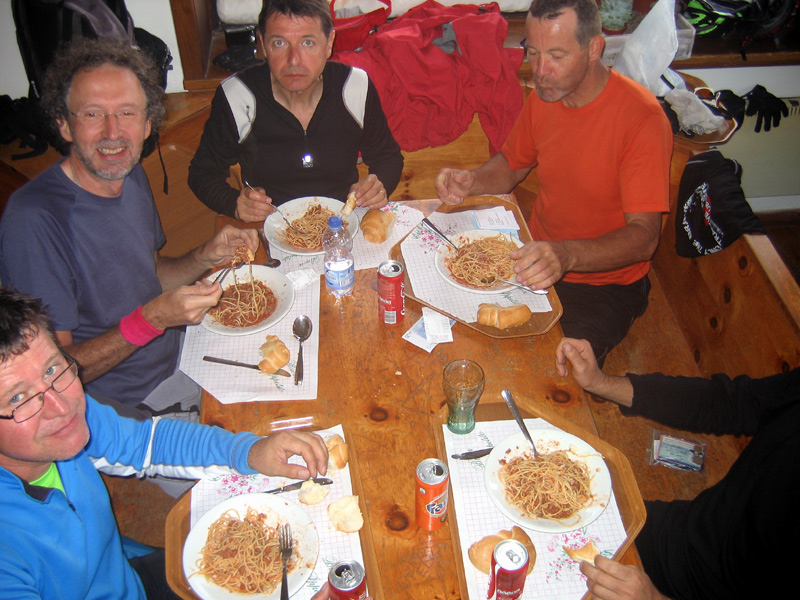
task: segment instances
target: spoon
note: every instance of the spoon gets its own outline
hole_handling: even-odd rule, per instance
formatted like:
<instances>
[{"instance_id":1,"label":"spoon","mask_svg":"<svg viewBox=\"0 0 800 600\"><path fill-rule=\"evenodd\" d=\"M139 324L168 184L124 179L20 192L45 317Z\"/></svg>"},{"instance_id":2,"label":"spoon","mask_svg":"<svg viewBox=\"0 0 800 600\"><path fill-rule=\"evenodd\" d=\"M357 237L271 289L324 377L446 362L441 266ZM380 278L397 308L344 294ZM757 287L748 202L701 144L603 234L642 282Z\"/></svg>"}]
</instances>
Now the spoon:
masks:
<instances>
[{"instance_id":1,"label":"spoon","mask_svg":"<svg viewBox=\"0 0 800 600\"><path fill-rule=\"evenodd\" d=\"M272 207L283 219L290 228L293 229L299 233L305 233L305 232L293 226L290 222L277 206L272 205ZM243 179L243 183L250 189L256 191L247 181Z\"/></svg>"},{"instance_id":2,"label":"spoon","mask_svg":"<svg viewBox=\"0 0 800 600\"><path fill-rule=\"evenodd\" d=\"M503 390L501 394L526 439L532 447L534 459L538 456L538 452L527 428L510 391L511 390Z\"/></svg>"},{"instance_id":3,"label":"spoon","mask_svg":"<svg viewBox=\"0 0 800 600\"><path fill-rule=\"evenodd\" d=\"M295 372L295 385L299 385L303 380L303 342L310 337L312 330L312 323L308 316L304 315L299 315L295 320L293 324L292 330L294 337L301 343L299 344L298 357Z\"/></svg>"},{"instance_id":4,"label":"spoon","mask_svg":"<svg viewBox=\"0 0 800 600\"><path fill-rule=\"evenodd\" d=\"M276 268L281 265L281 261L277 259L271 257L270 252L270 247L269 242L266 237L264 233L263 229L260 228L257 230L263 246L266 253L267 258L263 264L268 267L272 268Z\"/></svg>"}]
</instances>

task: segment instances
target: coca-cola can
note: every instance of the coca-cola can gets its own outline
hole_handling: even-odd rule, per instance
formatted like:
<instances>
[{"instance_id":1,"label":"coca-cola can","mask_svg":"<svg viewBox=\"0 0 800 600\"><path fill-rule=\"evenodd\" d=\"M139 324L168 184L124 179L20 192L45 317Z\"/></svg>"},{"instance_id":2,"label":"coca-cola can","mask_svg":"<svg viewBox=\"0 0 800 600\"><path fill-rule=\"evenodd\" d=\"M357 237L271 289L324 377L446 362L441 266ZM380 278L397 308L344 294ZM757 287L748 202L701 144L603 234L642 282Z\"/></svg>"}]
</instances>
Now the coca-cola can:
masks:
<instances>
[{"instance_id":1,"label":"coca-cola can","mask_svg":"<svg viewBox=\"0 0 800 600\"><path fill-rule=\"evenodd\" d=\"M328 580L330 585L330 596L331 600L363 600L367 598L366 578L364 569L361 564L355 561L341 561L332 566L329 572Z\"/></svg>"},{"instance_id":2,"label":"coca-cola can","mask_svg":"<svg viewBox=\"0 0 800 600\"><path fill-rule=\"evenodd\" d=\"M382 323L387 324L396 324L403 321L405 309L404 279L404 264L394 260L387 260L378 267L378 294L379 316Z\"/></svg>"},{"instance_id":3,"label":"coca-cola can","mask_svg":"<svg viewBox=\"0 0 800 600\"><path fill-rule=\"evenodd\" d=\"M434 458L430 458L422 461L416 469L416 481L417 485L415 509L416 522L421 529L428 531L439 530L446 518L448 503L448 494L449 472L447 465L441 460Z\"/></svg>"},{"instance_id":4,"label":"coca-cola can","mask_svg":"<svg viewBox=\"0 0 800 600\"><path fill-rule=\"evenodd\" d=\"M513 600L519 598L523 593L529 562L529 557L527 549L521 542L511 539L501 541L495 546L492 556L489 588L487 598L491 598L496 594L496 600Z\"/></svg>"}]
</instances>

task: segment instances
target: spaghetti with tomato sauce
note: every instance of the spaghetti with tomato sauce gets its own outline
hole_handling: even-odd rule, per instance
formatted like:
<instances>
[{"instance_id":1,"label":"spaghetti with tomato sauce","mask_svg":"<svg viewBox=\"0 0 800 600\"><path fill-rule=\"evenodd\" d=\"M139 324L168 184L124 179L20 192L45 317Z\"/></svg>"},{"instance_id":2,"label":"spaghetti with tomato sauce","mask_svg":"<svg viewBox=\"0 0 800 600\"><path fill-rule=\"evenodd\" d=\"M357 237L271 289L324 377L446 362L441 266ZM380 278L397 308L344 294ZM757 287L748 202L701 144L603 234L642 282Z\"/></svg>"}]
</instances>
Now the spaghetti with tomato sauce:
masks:
<instances>
[{"instance_id":1,"label":"spaghetti with tomato sauce","mask_svg":"<svg viewBox=\"0 0 800 600\"><path fill-rule=\"evenodd\" d=\"M241 328L251 326L260 323L272 315L277 306L277 298L271 289L264 283L253 278L251 272L249 282L237 282L234 274L234 284L224 290L217 306L209 310L209 314L214 320L222 325L233 328Z\"/></svg>"}]
</instances>

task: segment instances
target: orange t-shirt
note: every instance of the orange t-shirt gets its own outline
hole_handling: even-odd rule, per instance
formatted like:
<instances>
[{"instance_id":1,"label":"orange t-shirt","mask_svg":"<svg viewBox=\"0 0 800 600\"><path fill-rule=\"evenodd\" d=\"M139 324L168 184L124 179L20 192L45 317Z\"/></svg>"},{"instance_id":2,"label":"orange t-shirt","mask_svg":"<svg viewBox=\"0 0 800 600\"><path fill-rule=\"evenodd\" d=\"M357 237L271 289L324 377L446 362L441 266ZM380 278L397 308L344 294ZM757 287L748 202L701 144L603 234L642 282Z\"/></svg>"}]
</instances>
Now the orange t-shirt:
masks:
<instances>
[{"instance_id":1,"label":"orange t-shirt","mask_svg":"<svg viewBox=\"0 0 800 600\"><path fill-rule=\"evenodd\" d=\"M610 78L600 95L587 105L577 108L566 107L560 102L543 102L534 92L530 95L502 151L512 170L535 167L540 186L529 224L534 240L557 241L595 238L625 226L624 213L665 212L669 211L669 169L672 150L671 126L656 98L646 88L611 70ZM568 272L564 281L594 284L629 284L643 277L649 270L649 261L642 261L611 271L588 273Z\"/></svg>"}]
</instances>

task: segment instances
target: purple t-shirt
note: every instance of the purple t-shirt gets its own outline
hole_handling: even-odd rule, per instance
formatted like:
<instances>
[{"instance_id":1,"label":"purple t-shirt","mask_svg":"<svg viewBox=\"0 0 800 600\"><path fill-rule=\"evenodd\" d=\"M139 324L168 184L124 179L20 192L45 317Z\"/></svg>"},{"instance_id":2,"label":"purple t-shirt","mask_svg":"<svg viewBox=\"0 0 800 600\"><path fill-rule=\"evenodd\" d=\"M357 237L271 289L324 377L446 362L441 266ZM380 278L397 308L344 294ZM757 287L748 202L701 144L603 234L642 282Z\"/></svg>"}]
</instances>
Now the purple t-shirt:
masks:
<instances>
[{"instance_id":1,"label":"purple t-shirt","mask_svg":"<svg viewBox=\"0 0 800 600\"><path fill-rule=\"evenodd\" d=\"M75 343L96 337L117 325L122 317L161 293L161 286L156 274L154 254L166 241L145 173L139 164L126 179L121 196L114 198L97 196L86 191L71 181L57 163L11 195L0 223L0 280L3 285L44 300L55 330L71 331ZM179 352L179 331L170 328L164 334L138 350L112 370L85 386L90 395L110 398L132 406L138 404L162 381L174 372Z\"/></svg>"}]
</instances>

